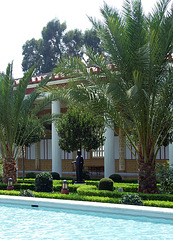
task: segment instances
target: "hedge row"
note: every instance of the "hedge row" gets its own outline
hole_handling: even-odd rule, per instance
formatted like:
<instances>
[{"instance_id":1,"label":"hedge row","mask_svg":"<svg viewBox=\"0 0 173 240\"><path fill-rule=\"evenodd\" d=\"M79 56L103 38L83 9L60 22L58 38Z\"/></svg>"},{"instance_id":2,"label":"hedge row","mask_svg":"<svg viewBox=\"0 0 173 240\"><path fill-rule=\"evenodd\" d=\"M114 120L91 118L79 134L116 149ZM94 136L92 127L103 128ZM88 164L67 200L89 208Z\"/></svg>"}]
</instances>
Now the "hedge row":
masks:
<instances>
[{"instance_id":1,"label":"hedge row","mask_svg":"<svg viewBox=\"0 0 173 240\"><path fill-rule=\"evenodd\" d=\"M89 189L84 187L86 186L82 186L77 189L77 193L80 195L87 196L94 196L116 198L120 198L128 192L109 191L103 190ZM151 200L168 201L173 202L173 195L169 194L146 194L138 193L142 200Z\"/></svg>"},{"instance_id":2,"label":"hedge row","mask_svg":"<svg viewBox=\"0 0 173 240\"><path fill-rule=\"evenodd\" d=\"M43 193L33 192L35 196L35 197L42 198L62 199L67 200L71 200L86 201L97 202L110 203L119 204L121 198L104 197L94 196L83 196L72 193L69 194L69 195L57 193ZM152 201L143 200L144 206L160 207L167 208L173 208L173 202L163 201L156 201L150 200ZM0 190L0 195L7 195L20 196L20 192L15 190L11 191L4 190Z\"/></svg>"}]
</instances>

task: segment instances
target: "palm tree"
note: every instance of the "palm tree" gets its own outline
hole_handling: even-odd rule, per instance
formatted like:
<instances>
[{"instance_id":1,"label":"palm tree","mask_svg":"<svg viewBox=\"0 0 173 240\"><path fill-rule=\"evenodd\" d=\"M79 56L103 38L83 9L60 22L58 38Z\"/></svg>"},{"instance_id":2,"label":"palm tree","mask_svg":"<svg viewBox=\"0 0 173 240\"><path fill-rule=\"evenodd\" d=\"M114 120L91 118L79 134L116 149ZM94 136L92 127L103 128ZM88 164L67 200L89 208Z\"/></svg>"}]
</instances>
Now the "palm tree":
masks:
<instances>
[{"instance_id":1,"label":"palm tree","mask_svg":"<svg viewBox=\"0 0 173 240\"><path fill-rule=\"evenodd\" d=\"M35 102L38 98L42 96L42 93L38 91L34 91L26 97L26 89L28 84L32 77L34 72L35 66L30 69L19 82L19 84L15 86L15 81L12 77L12 64L9 64L7 68L6 73L0 80L0 130L1 128L0 135L1 150L3 162L3 182L7 182L10 176L14 182L17 182L17 170L16 161L22 147L27 140L26 134L22 133L23 136L25 136L25 139L20 139L21 133L19 130L19 126L22 121L27 126L32 120L36 120L38 112L42 110L51 100L51 97L42 98L42 100L36 106ZM51 76L47 76L39 85L37 88L38 90L46 84L49 80ZM31 132L35 130L33 128ZM42 120L38 121L41 122Z\"/></svg>"},{"instance_id":2,"label":"palm tree","mask_svg":"<svg viewBox=\"0 0 173 240\"><path fill-rule=\"evenodd\" d=\"M86 63L77 59L65 59L58 66L56 70L57 73L65 74L77 80L77 84L62 90L57 90L57 94L76 103L81 102L89 106L89 108L99 114L103 114L108 123L110 120L123 130L126 136L127 144L131 144L136 152L139 172L139 192L148 193L154 193L158 192L156 183L155 164L157 154L165 138L173 126L173 116L172 111L173 97L172 64L170 61L170 54L172 50L173 32L173 17L172 10L166 11L170 0L161 0L156 3L155 7L149 15L145 16L142 8L142 4L140 0L130 1L126 0L123 9L121 13L105 4L101 11L103 18L103 22L97 22L90 18L99 37L105 54L100 56L95 55L89 48L86 53L89 57L93 67L87 68ZM80 80L86 81L84 83L79 84Z\"/></svg>"}]
</instances>

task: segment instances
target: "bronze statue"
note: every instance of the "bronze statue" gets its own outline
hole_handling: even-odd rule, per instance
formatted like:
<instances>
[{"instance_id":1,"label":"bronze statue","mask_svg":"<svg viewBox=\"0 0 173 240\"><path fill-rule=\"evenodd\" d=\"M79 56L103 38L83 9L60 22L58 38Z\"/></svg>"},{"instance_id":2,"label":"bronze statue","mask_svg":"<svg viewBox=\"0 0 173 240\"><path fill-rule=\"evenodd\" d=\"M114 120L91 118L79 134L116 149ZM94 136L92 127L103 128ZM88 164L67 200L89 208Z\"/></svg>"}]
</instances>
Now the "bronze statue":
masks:
<instances>
[{"instance_id":1,"label":"bronze statue","mask_svg":"<svg viewBox=\"0 0 173 240\"><path fill-rule=\"evenodd\" d=\"M76 164L76 171L77 183L82 183L83 181L82 176L83 162L83 157L81 155L81 151L79 150L78 149L77 154L76 161L71 162Z\"/></svg>"}]
</instances>

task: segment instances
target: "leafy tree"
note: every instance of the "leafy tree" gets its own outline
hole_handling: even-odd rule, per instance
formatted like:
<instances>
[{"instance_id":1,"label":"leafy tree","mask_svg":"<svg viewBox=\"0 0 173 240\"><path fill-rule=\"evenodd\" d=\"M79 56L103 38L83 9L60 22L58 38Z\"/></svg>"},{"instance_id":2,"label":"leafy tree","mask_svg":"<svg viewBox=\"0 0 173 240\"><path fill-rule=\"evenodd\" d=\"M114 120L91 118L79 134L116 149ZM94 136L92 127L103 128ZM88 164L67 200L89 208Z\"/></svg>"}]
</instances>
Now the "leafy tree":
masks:
<instances>
[{"instance_id":1,"label":"leafy tree","mask_svg":"<svg viewBox=\"0 0 173 240\"><path fill-rule=\"evenodd\" d=\"M60 20L53 20L48 23L46 27L43 28L42 33L43 43L42 50L41 52L43 56L42 67L42 73L47 73L53 70L60 59L62 54L62 48L63 48L62 44L62 40L63 32L64 32L66 28L66 24L65 22L61 24L59 21Z\"/></svg>"},{"instance_id":2,"label":"leafy tree","mask_svg":"<svg viewBox=\"0 0 173 240\"><path fill-rule=\"evenodd\" d=\"M101 40L101 46L106 54L100 56L87 49L86 53L97 70L97 74L87 70L86 64L78 59L65 59L58 66L56 71L73 77L78 80L78 84L75 86L63 91L57 90L57 94L62 95L66 98L75 102L82 102L87 105L98 114L104 115L107 122L111 121L123 130L129 143L133 146L136 152L139 172L139 192L148 193L158 193L156 181L155 164L157 154L168 133L173 129L173 116L172 111L173 97L173 85L172 64L170 61L170 52L172 51L173 33L173 10L167 11L169 0L161 0L157 2L154 8L148 17L144 15L142 5L140 0L130 1L126 0L123 9L122 14L105 4L101 11L103 18L103 22L96 22L91 18L94 27ZM80 80L88 80L88 85L79 84ZM106 63L109 58L109 64Z\"/></svg>"},{"instance_id":3,"label":"leafy tree","mask_svg":"<svg viewBox=\"0 0 173 240\"><path fill-rule=\"evenodd\" d=\"M41 140L44 136L44 128L42 119L35 117L35 119L30 119L29 117L27 121L22 118L23 119L20 119L17 130L16 138L15 142L17 146L21 146L22 152L22 156L23 174L23 181L24 179L25 172L24 161L24 148L29 146L37 142L40 142ZM45 116L49 118L51 117L47 116Z\"/></svg>"},{"instance_id":4,"label":"leafy tree","mask_svg":"<svg viewBox=\"0 0 173 240\"><path fill-rule=\"evenodd\" d=\"M64 46L65 44L64 54L68 56L69 55L75 57L82 57L83 53L82 53L81 49L83 45L83 35L81 31L77 29L73 30L71 30L66 33L63 38Z\"/></svg>"},{"instance_id":5,"label":"leafy tree","mask_svg":"<svg viewBox=\"0 0 173 240\"><path fill-rule=\"evenodd\" d=\"M84 45L86 45L96 51L101 52L100 45L100 41L96 34L96 32L94 29L90 30L86 30L84 34L80 30L76 29L65 32L66 28L66 24L64 21L61 25L60 20L54 19L45 26L42 31L42 37L38 40L33 38L26 41L22 48L23 49L22 56L23 54L22 67L23 71L25 72L31 68L34 64L38 62L36 69L36 74L41 74L51 72L55 68L57 64L61 59L62 56L70 56L82 58L83 55Z\"/></svg>"},{"instance_id":6,"label":"leafy tree","mask_svg":"<svg viewBox=\"0 0 173 240\"><path fill-rule=\"evenodd\" d=\"M102 50L100 46L100 39L97 35L97 34L96 30L92 28L93 29L87 30L84 32L84 44L88 47L90 48L97 53L101 54L102 52Z\"/></svg>"},{"instance_id":7,"label":"leafy tree","mask_svg":"<svg viewBox=\"0 0 173 240\"><path fill-rule=\"evenodd\" d=\"M6 73L0 81L0 112L1 110L0 119L0 127L1 129L0 134L1 150L3 162L3 182L7 182L9 177L13 178L13 182L17 182L17 174L16 161L21 149L21 147L15 144L17 140L20 136L20 132L18 129L21 119L27 124L29 118L30 121L34 120L39 112L52 100L52 96L45 97L40 100L39 104L35 104L36 100L43 95L40 91L33 91L31 94L26 97L25 95L28 84L32 77L34 72L35 66L32 67L23 77L20 81L18 85L13 85L16 83L12 77L12 66L10 63L7 68ZM50 78L50 76L48 76L41 81L37 88L37 90L41 88L46 85ZM25 145L26 138L23 143Z\"/></svg>"},{"instance_id":8,"label":"leafy tree","mask_svg":"<svg viewBox=\"0 0 173 240\"><path fill-rule=\"evenodd\" d=\"M26 41L26 42L22 47L23 51L22 54L24 57L23 56L22 66L22 70L25 72L31 68L34 64L40 61L40 63L42 58L41 51L42 46L43 42L42 39L37 40L33 38L33 39ZM36 67L36 73L40 73L41 69L41 64L39 63Z\"/></svg>"},{"instance_id":9,"label":"leafy tree","mask_svg":"<svg viewBox=\"0 0 173 240\"><path fill-rule=\"evenodd\" d=\"M67 112L66 114L62 115L62 117L56 121L56 127L58 134L60 138L59 142L60 148L68 152L71 152L76 151L79 149L86 149L86 151L90 151L91 149L95 149L95 150L102 145L103 145L104 141L104 135L103 137L104 130L104 126L103 121L99 118L88 112L83 111L82 108L78 107L70 107Z\"/></svg>"},{"instance_id":10,"label":"leafy tree","mask_svg":"<svg viewBox=\"0 0 173 240\"><path fill-rule=\"evenodd\" d=\"M25 72L31 68L35 63L39 62L37 66L36 65L37 70L36 73L38 74L47 73L51 72L56 65L57 63L60 59L63 52L63 46L62 39L64 32L66 28L66 24L65 22L61 24L58 19L55 19L51 21L43 28L42 32L42 36L39 40L33 39L26 41L26 43L22 46L23 50L22 55L24 56L22 62L22 68L24 72Z\"/></svg>"}]
</instances>

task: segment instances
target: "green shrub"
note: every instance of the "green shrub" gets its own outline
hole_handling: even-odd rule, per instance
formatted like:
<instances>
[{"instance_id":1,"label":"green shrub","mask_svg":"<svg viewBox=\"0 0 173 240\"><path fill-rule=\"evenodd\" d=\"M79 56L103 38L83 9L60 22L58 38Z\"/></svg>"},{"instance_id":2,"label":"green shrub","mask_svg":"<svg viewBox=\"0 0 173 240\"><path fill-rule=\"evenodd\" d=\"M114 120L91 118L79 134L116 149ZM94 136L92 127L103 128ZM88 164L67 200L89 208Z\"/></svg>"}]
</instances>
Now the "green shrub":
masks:
<instances>
[{"instance_id":1,"label":"green shrub","mask_svg":"<svg viewBox=\"0 0 173 240\"><path fill-rule=\"evenodd\" d=\"M17 190L24 189L27 190L25 189L35 190L35 184L21 183L18 183L14 184L14 189Z\"/></svg>"},{"instance_id":2,"label":"green shrub","mask_svg":"<svg viewBox=\"0 0 173 240\"><path fill-rule=\"evenodd\" d=\"M168 164L157 164L157 177L160 182L160 184L159 189L160 193L168 194L172 194L173 192L173 167Z\"/></svg>"},{"instance_id":3,"label":"green shrub","mask_svg":"<svg viewBox=\"0 0 173 240\"><path fill-rule=\"evenodd\" d=\"M82 178L85 180L90 180L90 176L88 171L86 170L82 170Z\"/></svg>"},{"instance_id":4,"label":"green shrub","mask_svg":"<svg viewBox=\"0 0 173 240\"><path fill-rule=\"evenodd\" d=\"M7 188L7 184L5 183L0 183L0 190L6 190Z\"/></svg>"},{"instance_id":5,"label":"green shrub","mask_svg":"<svg viewBox=\"0 0 173 240\"><path fill-rule=\"evenodd\" d=\"M53 178L53 180L60 180L60 176L59 173L55 172L51 172L51 174Z\"/></svg>"},{"instance_id":6,"label":"green shrub","mask_svg":"<svg viewBox=\"0 0 173 240\"><path fill-rule=\"evenodd\" d=\"M20 196L33 197L35 197L34 193L29 189L23 190L25 189L21 189L20 192Z\"/></svg>"},{"instance_id":7,"label":"green shrub","mask_svg":"<svg viewBox=\"0 0 173 240\"><path fill-rule=\"evenodd\" d=\"M113 180L113 181L118 183L122 182L122 178L121 175L117 174L113 174L108 177Z\"/></svg>"},{"instance_id":8,"label":"green shrub","mask_svg":"<svg viewBox=\"0 0 173 240\"><path fill-rule=\"evenodd\" d=\"M36 174L33 172L28 172L30 173L26 173L26 177L24 178L36 178Z\"/></svg>"},{"instance_id":9,"label":"green shrub","mask_svg":"<svg viewBox=\"0 0 173 240\"><path fill-rule=\"evenodd\" d=\"M23 179L19 179L18 177L17 183L22 183L31 184L35 184L35 179L31 178L26 179L26 177L23 182Z\"/></svg>"},{"instance_id":10,"label":"green shrub","mask_svg":"<svg viewBox=\"0 0 173 240\"><path fill-rule=\"evenodd\" d=\"M130 192L137 193L138 189L138 184L134 183L116 183L116 188L123 188L123 191L126 192Z\"/></svg>"},{"instance_id":11,"label":"green shrub","mask_svg":"<svg viewBox=\"0 0 173 240\"><path fill-rule=\"evenodd\" d=\"M138 183L138 179L122 179L122 182L125 183Z\"/></svg>"},{"instance_id":12,"label":"green shrub","mask_svg":"<svg viewBox=\"0 0 173 240\"><path fill-rule=\"evenodd\" d=\"M102 178L99 183L99 188L98 186L99 190L106 190L113 191L114 189L114 183L112 179L108 178Z\"/></svg>"},{"instance_id":13,"label":"green shrub","mask_svg":"<svg viewBox=\"0 0 173 240\"><path fill-rule=\"evenodd\" d=\"M41 173L36 176L35 183L35 191L38 192L52 192L53 190L53 178L51 174L47 172L43 172Z\"/></svg>"},{"instance_id":14,"label":"green shrub","mask_svg":"<svg viewBox=\"0 0 173 240\"><path fill-rule=\"evenodd\" d=\"M129 194L124 195L120 201L121 204L135 205L139 205L143 206L143 202L140 197L136 194L131 194L127 193Z\"/></svg>"}]
</instances>

